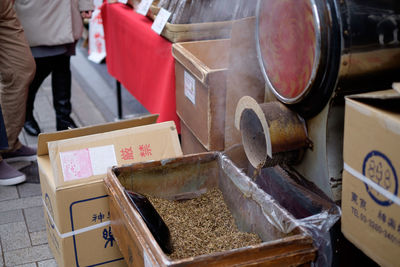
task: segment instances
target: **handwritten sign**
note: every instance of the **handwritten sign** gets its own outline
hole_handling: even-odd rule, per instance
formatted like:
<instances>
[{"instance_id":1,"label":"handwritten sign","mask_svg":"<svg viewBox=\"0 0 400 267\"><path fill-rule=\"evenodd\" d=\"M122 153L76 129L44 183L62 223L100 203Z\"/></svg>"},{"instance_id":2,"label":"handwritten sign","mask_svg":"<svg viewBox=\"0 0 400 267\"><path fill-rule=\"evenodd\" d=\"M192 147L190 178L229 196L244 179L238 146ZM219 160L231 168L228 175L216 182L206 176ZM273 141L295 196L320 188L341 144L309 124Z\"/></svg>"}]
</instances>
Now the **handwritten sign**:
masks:
<instances>
[{"instance_id":1,"label":"handwritten sign","mask_svg":"<svg viewBox=\"0 0 400 267\"><path fill-rule=\"evenodd\" d=\"M168 11L163 8L161 8L151 28L158 34L160 35L165 26L168 21L169 17L171 16L171 12Z\"/></svg>"},{"instance_id":2,"label":"handwritten sign","mask_svg":"<svg viewBox=\"0 0 400 267\"><path fill-rule=\"evenodd\" d=\"M146 16L150 8L150 7L154 0L142 0L139 5L136 11L139 15L140 13L141 15Z\"/></svg>"}]
</instances>

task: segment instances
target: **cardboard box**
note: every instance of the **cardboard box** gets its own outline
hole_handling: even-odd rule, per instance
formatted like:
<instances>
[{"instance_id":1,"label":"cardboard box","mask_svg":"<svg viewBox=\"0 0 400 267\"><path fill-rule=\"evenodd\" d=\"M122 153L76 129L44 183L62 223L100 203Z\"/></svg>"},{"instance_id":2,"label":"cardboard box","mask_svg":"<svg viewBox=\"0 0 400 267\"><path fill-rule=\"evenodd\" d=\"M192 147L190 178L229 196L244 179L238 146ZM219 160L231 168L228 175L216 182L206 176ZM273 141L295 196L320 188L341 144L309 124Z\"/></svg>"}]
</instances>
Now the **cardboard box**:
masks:
<instances>
[{"instance_id":1,"label":"cardboard box","mask_svg":"<svg viewBox=\"0 0 400 267\"><path fill-rule=\"evenodd\" d=\"M218 40L191 42L174 44L172 50L173 55L176 60L175 65L176 87L176 103L177 113L180 118L192 132L208 151L224 149L224 131L226 74L228 66L229 50L229 39Z\"/></svg>"},{"instance_id":2,"label":"cardboard box","mask_svg":"<svg viewBox=\"0 0 400 267\"><path fill-rule=\"evenodd\" d=\"M400 169L400 94L393 90L388 90L346 97L344 139L344 164L342 202L342 232L346 237L372 259L383 266L399 266L400 238L400 206L398 177Z\"/></svg>"},{"instance_id":3,"label":"cardboard box","mask_svg":"<svg viewBox=\"0 0 400 267\"><path fill-rule=\"evenodd\" d=\"M38 162L41 186L45 212L46 228L50 247L59 266L125 266L125 262L115 242L110 224L110 216L108 202L108 196L105 190L103 181L108 166L128 164L134 162L159 159L182 154L174 122L155 124L157 116L147 116L141 118L96 126L40 135L38 141Z\"/></svg>"},{"instance_id":4,"label":"cardboard box","mask_svg":"<svg viewBox=\"0 0 400 267\"><path fill-rule=\"evenodd\" d=\"M274 199L260 189L250 178L245 176L229 159L216 152L201 153L166 160L133 164L121 167L110 169L104 181L109 194L110 208L112 224L116 239L129 266L234 266L309 266L315 257L316 251L313 245L313 241L308 232L296 222L290 214L276 203ZM224 196L224 200L234 218L236 224L241 231L256 233L262 240L260 244L180 259L172 259L162 251L141 216L129 201L125 193L125 189L140 193L168 199L188 199L196 197L215 187L219 188Z\"/></svg>"},{"instance_id":5,"label":"cardboard box","mask_svg":"<svg viewBox=\"0 0 400 267\"><path fill-rule=\"evenodd\" d=\"M185 123L181 122L181 145L182 151L184 155L191 154L207 152L207 150L199 141L185 124Z\"/></svg>"}]
</instances>

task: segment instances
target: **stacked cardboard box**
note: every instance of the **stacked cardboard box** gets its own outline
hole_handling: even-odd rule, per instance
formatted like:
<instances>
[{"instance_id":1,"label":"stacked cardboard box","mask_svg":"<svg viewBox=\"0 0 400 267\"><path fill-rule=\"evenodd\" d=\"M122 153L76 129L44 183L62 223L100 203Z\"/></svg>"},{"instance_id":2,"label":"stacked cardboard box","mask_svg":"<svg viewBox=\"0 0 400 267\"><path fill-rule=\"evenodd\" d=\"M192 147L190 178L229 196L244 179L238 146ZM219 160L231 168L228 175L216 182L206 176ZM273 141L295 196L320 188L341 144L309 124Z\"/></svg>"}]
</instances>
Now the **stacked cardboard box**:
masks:
<instances>
[{"instance_id":1,"label":"stacked cardboard box","mask_svg":"<svg viewBox=\"0 0 400 267\"><path fill-rule=\"evenodd\" d=\"M154 124L158 116L148 116L143 118L48 134L40 134L38 142L38 163L49 245L59 266L95 266L100 265L125 266L125 262L115 242L110 224L110 217L107 194L103 183L108 167L141 161L156 160L182 154L175 126L173 122Z\"/></svg>"},{"instance_id":2,"label":"stacked cardboard box","mask_svg":"<svg viewBox=\"0 0 400 267\"><path fill-rule=\"evenodd\" d=\"M399 266L398 256L400 249L400 206L398 174L400 170L400 109L400 94L394 90L388 90L347 97L346 102L344 138L344 164L342 202L342 231L346 237L366 254L382 266Z\"/></svg>"}]
</instances>

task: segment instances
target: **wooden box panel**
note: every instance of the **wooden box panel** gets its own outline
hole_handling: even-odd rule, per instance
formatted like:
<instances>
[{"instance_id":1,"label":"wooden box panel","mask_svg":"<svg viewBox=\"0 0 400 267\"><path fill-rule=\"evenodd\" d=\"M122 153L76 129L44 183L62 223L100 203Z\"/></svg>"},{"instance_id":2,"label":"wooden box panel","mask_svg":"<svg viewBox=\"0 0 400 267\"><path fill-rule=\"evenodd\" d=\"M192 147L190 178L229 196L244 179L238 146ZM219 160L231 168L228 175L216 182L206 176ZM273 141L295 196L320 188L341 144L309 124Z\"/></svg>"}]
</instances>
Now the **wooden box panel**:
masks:
<instances>
[{"instance_id":1,"label":"wooden box panel","mask_svg":"<svg viewBox=\"0 0 400 267\"><path fill-rule=\"evenodd\" d=\"M185 124L185 123L181 121L181 145L182 151L184 155L199 153L208 152L206 148L202 145L196 137L191 131Z\"/></svg>"},{"instance_id":2,"label":"wooden box panel","mask_svg":"<svg viewBox=\"0 0 400 267\"><path fill-rule=\"evenodd\" d=\"M225 108L226 74L228 66L229 48L229 40L224 39L222 40L203 41L197 42L179 43L173 45L173 55L176 60L175 65L176 87L176 103L177 113L179 117L208 151L224 150ZM188 82L184 79L194 80L193 98L189 98L187 95Z\"/></svg>"},{"instance_id":3,"label":"wooden box panel","mask_svg":"<svg viewBox=\"0 0 400 267\"><path fill-rule=\"evenodd\" d=\"M308 265L314 260L316 252L312 239L302 227L292 227L294 219L268 195L260 189L236 167L219 153L204 153L161 161L134 164L110 169L105 181L106 187L110 196L111 221L114 236L129 266L230 266L234 265L247 266L261 265L276 266L287 266ZM194 194L218 186L224 196L224 200L229 208L239 228L243 231L256 232L264 242L253 246L177 260L171 260L160 248L137 211L130 205L123 188L159 197L170 198L184 194ZM272 215L276 222L272 224L270 219Z\"/></svg>"}]
</instances>

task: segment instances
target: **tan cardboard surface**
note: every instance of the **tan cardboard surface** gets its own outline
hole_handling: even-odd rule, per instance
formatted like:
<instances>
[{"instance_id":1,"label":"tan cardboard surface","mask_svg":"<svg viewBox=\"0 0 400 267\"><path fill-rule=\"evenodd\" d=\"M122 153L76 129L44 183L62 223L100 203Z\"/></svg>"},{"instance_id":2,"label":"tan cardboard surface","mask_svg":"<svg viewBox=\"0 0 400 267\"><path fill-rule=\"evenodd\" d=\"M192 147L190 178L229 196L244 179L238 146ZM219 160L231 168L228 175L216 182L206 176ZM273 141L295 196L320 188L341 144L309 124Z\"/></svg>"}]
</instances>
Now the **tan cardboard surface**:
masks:
<instances>
[{"instance_id":1,"label":"tan cardboard surface","mask_svg":"<svg viewBox=\"0 0 400 267\"><path fill-rule=\"evenodd\" d=\"M381 265L390 266L399 266L398 253L400 249L400 201L399 197L400 145L400 99L397 91L391 90L348 97L346 101L344 147L344 164L342 206L342 231L346 237L369 256Z\"/></svg>"},{"instance_id":2,"label":"tan cardboard surface","mask_svg":"<svg viewBox=\"0 0 400 267\"><path fill-rule=\"evenodd\" d=\"M147 116L138 117L133 119L114 122L84 127L68 130L51 133L40 134L38 138L38 142L37 155L39 156L48 154L48 149L47 142L66 139L94 134L99 133L103 133L116 130L123 129L156 123L158 115L145 115Z\"/></svg>"},{"instance_id":3,"label":"tan cardboard surface","mask_svg":"<svg viewBox=\"0 0 400 267\"><path fill-rule=\"evenodd\" d=\"M111 145L115 147L115 151L125 151L119 155L115 155L117 165L138 161L155 160L182 155L178 137L174 123L170 122L154 124L158 116L149 116L139 119L89 127L56 133L44 134L40 135L38 161L42 193L45 209L46 230L48 235L49 245L59 266L126 266L115 241L110 226L110 218L108 200L103 181L105 174L67 182L63 182L63 174L60 168L60 153L76 150L87 150L93 147ZM137 145L144 145L145 148L134 153L127 153L124 149L132 147L132 152ZM61 171L56 176L54 170ZM45 149L49 143L49 150ZM117 145L124 144L123 148ZM50 150L50 155L46 154ZM106 157L109 155L100 155Z\"/></svg>"},{"instance_id":4,"label":"tan cardboard surface","mask_svg":"<svg viewBox=\"0 0 400 267\"><path fill-rule=\"evenodd\" d=\"M141 161L155 160L160 158L164 158L181 153L175 125L173 122L165 122L156 124L125 129L94 135L77 137L65 140L61 140L48 143L50 160L55 178L55 182L57 187L96 180L104 176L107 172L107 167L116 166Z\"/></svg>"}]
</instances>

